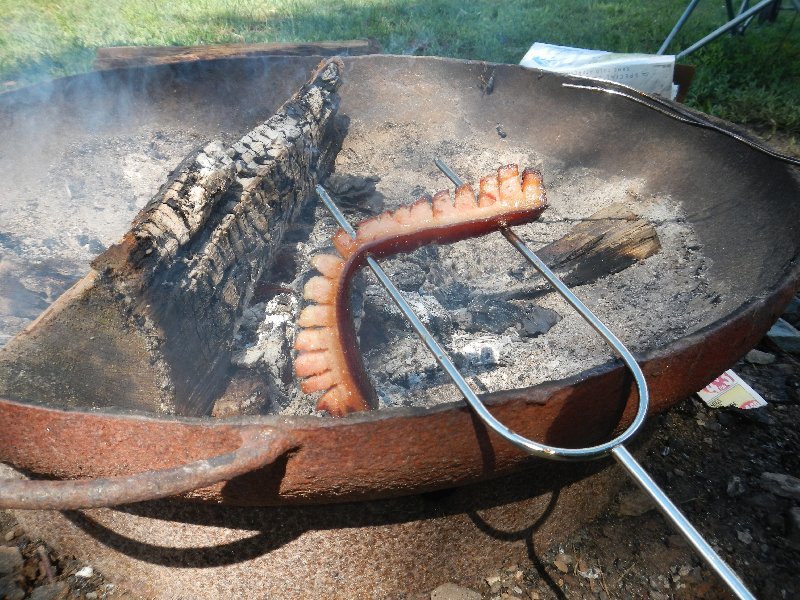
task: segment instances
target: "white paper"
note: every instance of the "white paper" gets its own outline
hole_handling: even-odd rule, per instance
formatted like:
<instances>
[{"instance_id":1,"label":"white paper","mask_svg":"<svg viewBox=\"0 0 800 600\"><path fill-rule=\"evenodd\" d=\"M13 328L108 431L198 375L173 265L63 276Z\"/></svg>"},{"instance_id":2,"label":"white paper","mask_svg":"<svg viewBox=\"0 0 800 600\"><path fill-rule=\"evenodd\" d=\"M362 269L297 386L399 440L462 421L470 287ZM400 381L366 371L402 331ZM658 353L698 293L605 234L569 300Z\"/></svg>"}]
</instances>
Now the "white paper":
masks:
<instances>
[{"instance_id":1,"label":"white paper","mask_svg":"<svg viewBox=\"0 0 800 600\"><path fill-rule=\"evenodd\" d=\"M677 87L673 83L675 59L674 55L631 54L610 52L553 45L536 42L530 48L519 64L523 66L578 76L617 82L650 94L656 94L673 100L677 93Z\"/></svg>"},{"instance_id":2,"label":"white paper","mask_svg":"<svg viewBox=\"0 0 800 600\"><path fill-rule=\"evenodd\" d=\"M733 370L727 370L702 390L696 393L710 408L735 407L742 409L758 408L768 403L740 377Z\"/></svg>"}]
</instances>

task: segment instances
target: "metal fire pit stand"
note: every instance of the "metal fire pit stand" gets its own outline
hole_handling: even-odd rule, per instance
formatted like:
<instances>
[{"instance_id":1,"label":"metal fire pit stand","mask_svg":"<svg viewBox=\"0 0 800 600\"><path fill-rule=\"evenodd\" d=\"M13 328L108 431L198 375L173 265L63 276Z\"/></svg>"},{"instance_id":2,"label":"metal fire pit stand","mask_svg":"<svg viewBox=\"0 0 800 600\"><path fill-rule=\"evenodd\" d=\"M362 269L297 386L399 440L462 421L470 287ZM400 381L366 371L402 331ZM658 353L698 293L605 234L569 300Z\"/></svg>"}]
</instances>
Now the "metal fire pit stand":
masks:
<instances>
[{"instance_id":1,"label":"metal fire pit stand","mask_svg":"<svg viewBox=\"0 0 800 600\"><path fill-rule=\"evenodd\" d=\"M775 5L775 10L781 10L780 0L762 0L752 7L748 6L750 0L743 0L738 13L734 13L731 0L725 0L726 8L729 20L723 25L682 51L675 55L676 60L681 59L720 37L727 32L735 29L734 33L743 34L745 30L758 12L764 10L772 10L769 5ZM684 25L698 4L700 0L691 0L681 16L658 50L656 54L663 55L677 34ZM800 11L800 0L791 0L789 9Z\"/></svg>"},{"instance_id":2,"label":"metal fire pit stand","mask_svg":"<svg viewBox=\"0 0 800 600\"><path fill-rule=\"evenodd\" d=\"M538 443L514 432L494 417L471 388L447 354L420 320L377 261L367 256L367 264L441 366L453 381L478 417L493 431L527 453L551 460L576 461L597 459L610 454L648 495L702 558L721 578L738 599L756 600L735 572L730 568L672 502L622 444L634 436L645 421L649 403L649 395L644 375L631 353L613 333L570 290L509 227L500 230L506 238L619 355L633 375L638 391L639 400L636 416L627 429L610 441L586 448L561 448ZM316 185L316 191L339 225L353 238L356 233L322 185ZM457 187L464 182L445 164L437 158L436 165Z\"/></svg>"}]
</instances>

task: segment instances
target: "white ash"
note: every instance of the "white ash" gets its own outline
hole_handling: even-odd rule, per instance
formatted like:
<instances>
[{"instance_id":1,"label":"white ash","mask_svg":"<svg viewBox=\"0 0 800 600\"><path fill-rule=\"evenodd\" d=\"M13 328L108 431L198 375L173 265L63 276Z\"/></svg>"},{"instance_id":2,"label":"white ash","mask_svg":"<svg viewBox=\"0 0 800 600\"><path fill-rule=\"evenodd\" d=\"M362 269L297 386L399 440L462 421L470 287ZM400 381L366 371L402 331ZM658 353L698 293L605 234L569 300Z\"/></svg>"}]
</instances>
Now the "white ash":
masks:
<instances>
[{"instance_id":1,"label":"white ash","mask_svg":"<svg viewBox=\"0 0 800 600\"><path fill-rule=\"evenodd\" d=\"M466 367L493 366L501 364L501 356L513 340L510 336L504 336L498 337L486 335L480 336L472 336L461 334L453 337L451 344L462 359L462 365Z\"/></svg>"},{"instance_id":2,"label":"white ash","mask_svg":"<svg viewBox=\"0 0 800 600\"><path fill-rule=\"evenodd\" d=\"M434 167L433 158L440 157L467 181L474 181L502 165L512 163L539 168L543 173L550 206L540 221L514 229L534 250L564 235L574 225L610 203L621 203L655 225L663 247L657 254L626 269L575 289L576 293L636 353L674 340L714 320L719 293L705 277L707 262L680 205L667 196L644 195L645 182L621 174L611 175L564 164L556 157L543 156L528 148L508 146L506 151L482 150L480 140L445 141L430 149L416 143L415 123L390 124L370 130L354 119L336 163L337 177L373 179L375 191L343 198L340 204L352 224L379 211L409 203L422 194L454 186ZM475 389L482 392L518 388L573 375L612 359L611 352L597 334L545 284L499 233L446 246L425 247L415 252L382 261L384 267ZM427 406L460 400L458 392L370 273L365 275L366 291L353 296L363 300L363 319L359 327L360 347L382 407L408 405ZM296 246L298 264L306 264L312 255L330 250L330 238L336 227L324 207L317 206L306 238ZM272 405L281 414L314 414L315 396L305 396L295 382L282 386L283 397ZM282 281L300 297L302 285L313 273L302 266L292 279ZM477 329L469 317L484 314L486 330ZM278 359L290 364L288 356Z\"/></svg>"},{"instance_id":3,"label":"white ash","mask_svg":"<svg viewBox=\"0 0 800 600\"><path fill-rule=\"evenodd\" d=\"M253 341L245 342L232 357L232 361L235 366L249 368L260 362L265 365L278 364L275 352L284 353L288 352L287 341L296 337L296 319L299 312L297 299L293 294L283 293L275 296L267 302L261 302L250 306L244 312L239 330L236 337L237 341L253 337Z\"/></svg>"}]
</instances>

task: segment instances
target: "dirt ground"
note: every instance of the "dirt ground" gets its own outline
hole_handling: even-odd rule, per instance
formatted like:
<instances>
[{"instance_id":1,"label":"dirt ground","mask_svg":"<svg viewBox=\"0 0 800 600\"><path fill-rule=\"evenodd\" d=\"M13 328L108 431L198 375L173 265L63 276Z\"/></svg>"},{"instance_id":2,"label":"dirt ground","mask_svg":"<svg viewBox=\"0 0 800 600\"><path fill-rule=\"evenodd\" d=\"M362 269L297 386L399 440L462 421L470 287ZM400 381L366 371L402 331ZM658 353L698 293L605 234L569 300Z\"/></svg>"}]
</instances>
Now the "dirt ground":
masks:
<instances>
[{"instance_id":1,"label":"dirt ground","mask_svg":"<svg viewBox=\"0 0 800 600\"><path fill-rule=\"evenodd\" d=\"M730 565L736 570L759 599L787 599L800 597L800 480L791 478L800 475L800 359L781 351L765 338L758 347L765 355L742 361L734 367L770 404L757 410L710 409L695 397L687 399L670 412L650 420L656 435L643 465ZM632 483L624 489L603 516L563 542L521 564L511 564L500 571L481 574L481 584L472 590L449 585L432 592L436 600L475 599L493 600L566 598L571 599L594 598L706 599L729 598L731 594L646 500ZM139 597L106 581L102 574L70 557L58 555L43 542L30 538L9 513L0 512L0 596L9 600L120 599L134 600Z\"/></svg>"}]
</instances>

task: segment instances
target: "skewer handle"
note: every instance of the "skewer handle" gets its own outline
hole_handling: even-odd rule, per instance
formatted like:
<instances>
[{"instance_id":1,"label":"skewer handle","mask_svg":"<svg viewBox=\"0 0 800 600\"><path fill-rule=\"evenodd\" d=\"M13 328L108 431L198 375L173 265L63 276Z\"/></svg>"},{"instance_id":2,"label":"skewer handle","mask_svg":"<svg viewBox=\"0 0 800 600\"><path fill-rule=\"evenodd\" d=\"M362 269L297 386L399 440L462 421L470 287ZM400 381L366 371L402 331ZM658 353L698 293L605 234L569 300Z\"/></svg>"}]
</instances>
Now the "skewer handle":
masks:
<instances>
[{"instance_id":1,"label":"skewer handle","mask_svg":"<svg viewBox=\"0 0 800 600\"><path fill-rule=\"evenodd\" d=\"M621 443L611 451L612 455L631 477L654 502L660 511L689 543L705 562L715 571L736 597L742 600L755 600L755 596L750 592L738 576L717 553L655 482Z\"/></svg>"},{"instance_id":2,"label":"skewer handle","mask_svg":"<svg viewBox=\"0 0 800 600\"><path fill-rule=\"evenodd\" d=\"M755 600L755 598L737 575L707 542L623 445L623 440L621 436L611 442L606 448L634 480L651 498L662 513L691 545L704 561L715 571L734 594L741 600ZM510 228L503 228L502 233L506 238L586 321L615 349L634 375L637 386L643 398L644 410L641 405L636 418L637 425L629 429L631 436L644 421L647 404L647 389L643 374L637 363L625 346L608 329L602 321L595 316L523 241ZM464 182L441 159L435 159L436 165L457 187Z\"/></svg>"}]
</instances>

